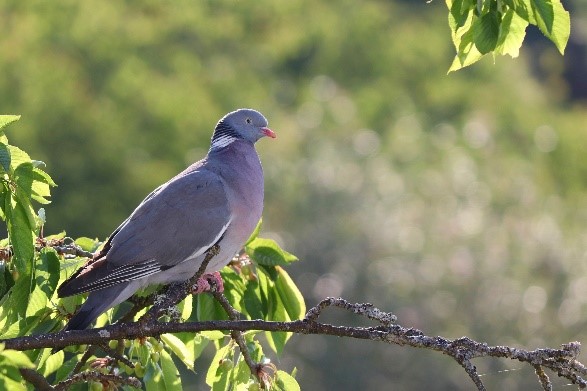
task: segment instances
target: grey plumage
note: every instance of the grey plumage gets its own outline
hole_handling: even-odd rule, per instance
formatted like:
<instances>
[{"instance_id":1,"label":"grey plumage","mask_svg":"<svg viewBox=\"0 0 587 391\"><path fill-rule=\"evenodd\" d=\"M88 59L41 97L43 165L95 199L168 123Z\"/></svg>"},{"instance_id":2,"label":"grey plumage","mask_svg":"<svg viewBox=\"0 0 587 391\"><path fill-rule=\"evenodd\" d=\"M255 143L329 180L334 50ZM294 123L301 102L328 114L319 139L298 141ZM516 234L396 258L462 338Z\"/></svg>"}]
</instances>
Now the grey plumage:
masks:
<instances>
[{"instance_id":1,"label":"grey plumage","mask_svg":"<svg viewBox=\"0 0 587 391\"><path fill-rule=\"evenodd\" d=\"M142 287L152 284L162 284L189 279L195 274L204 258L206 250L218 242L221 252L211 260L206 271L210 272L219 270L228 263L253 231L261 216L263 205L263 174L259 158L253 144L263 136L276 137L267 126L267 120L259 112L249 109L241 109L224 116L216 126L207 156L152 192L111 235L101 251L60 286L58 290L59 298L86 292L91 292L80 310L68 323L65 330L84 329L106 310L124 301Z\"/></svg>"}]
</instances>

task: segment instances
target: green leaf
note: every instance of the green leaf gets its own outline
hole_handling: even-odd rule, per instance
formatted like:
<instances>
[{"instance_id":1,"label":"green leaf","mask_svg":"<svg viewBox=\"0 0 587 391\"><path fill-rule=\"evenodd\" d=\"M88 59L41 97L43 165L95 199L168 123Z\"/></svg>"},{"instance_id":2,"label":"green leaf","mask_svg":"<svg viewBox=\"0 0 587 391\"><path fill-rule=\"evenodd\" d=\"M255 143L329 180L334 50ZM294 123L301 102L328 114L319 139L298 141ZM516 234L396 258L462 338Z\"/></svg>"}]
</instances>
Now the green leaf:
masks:
<instances>
[{"instance_id":1,"label":"green leaf","mask_svg":"<svg viewBox=\"0 0 587 391\"><path fill-rule=\"evenodd\" d=\"M570 17L569 12L565 10L560 0L522 0L514 2L514 11L521 17L539 28L543 34L553 42L561 54L563 54L569 39L570 33Z\"/></svg>"},{"instance_id":2,"label":"green leaf","mask_svg":"<svg viewBox=\"0 0 587 391\"><path fill-rule=\"evenodd\" d=\"M37 181L45 183L53 187L57 186L56 184L50 176L50 175L46 173L46 172L35 166L33 167L34 179L36 181Z\"/></svg>"},{"instance_id":3,"label":"green leaf","mask_svg":"<svg viewBox=\"0 0 587 391\"><path fill-rule=\"evenodd\" d=\"M19 115L0 115L0 129L2 129L4 128L8 125L19 120L22 117Z\"/></svg>"},{"instance_id":4,"label":"green leaf","mask_svg":"<svg viewBox=\"0 0 587 391\"><path fill-rule=\"evenodd\" d=\"M7 299L2 304L0 308L2 310L0 320L1 318L2 330L0 333L0 338L6 339L22 335L21 333L23 324L21 320L24 316L27 308L31 289L31 279L26 276L22 276L17 279L14 285L9 291Z\"/></svg>"},{"instance_id":5,"label":"green leaf","mask_svg":"<svg viewBox=\"0 0 587 391\"><path fill-rule=\"evenodd\" d=\"M201 335L198 334L186 342L186 347L193 352L194 361L198 359L202 353L209 343L209 339Z\"/></svg>"},{"instance_id":6,"label":"green leaf","mask_svg":"<svg viewBox=\"0 0 587 391\"><path fill-rule=\"evenodd\" d=\"M299 391L301 390L299 385L295 378L286 372L282 371L283 370L278 370L275 375L276 379L275 383L277 390L290 391Z\"/></svg>"},{"instance_id":7,"label":"green leaf","mask_svg":"<svg viewBox=\"0 0 587 391\"><path fill-rule=\"evenodd\" d=\"M496 12L490 12L476 19L476 20L472 27L473 31L473 39L476 47L481 54L485 54L494 50L498 41L499 31L499 24Z\"/></svg>"},{"instance_id":8,"label":"green leaf","mask_svg":"<svg viewBox=\"0 0 587 391\"><path fill-rule=\"evenodd\" d=\"M536 23L541 30L546 36L550 36L552 32L553 27L554 23L554 14L552 0L530 0L530 3Z\"/></svg>"},{"instance_id":9,"label":"green leaf","mask_svg":"<svg viewBox=\"0 0 587 391\"><path fill-rule=\"evenodd\" d=\"M258 281L249 281L246 286L246 288L243 297L243 302L247 315L252 319L263 319L263 306L260 287Z\"/></svg>"},{"instance_id":10,"label":"green leaf","mask_svg":"<svg viewBox=\"0 0 587 391\"><path fill-rule=\"evenodd\" d=\"M0 143L0 165L2 168L6 173L10 172L11 157L10 152L7 145L3 143Z\"/></svg>"},{"instance_id":11,"label":"green leaf","mask_svg":"<svg viewBox=\"0 0 587 391\"><path fill-rule=\"evenodd\" d=\"M54 354L51 354L47 359L44 364L40 369L41 374L46 377L51 374L55 372L63 365L64 359L64 353L62 350Z\"/></svg>"},{"instance_id":12,"label":"green leaf","mask_svg":"<svg viewBox=\"0 0 587 391\"><path fill-rule=\"evenodd\" d=\"M201 321L210 320L225 320L229 318L226 313L218 303L209 295L201 294L196 296L196 314L197 320Z\"/></svg>"},{"instance_id":13,"label":"green leaf","mask_svg":"<svg viewBox=\"0 0 587 391\"><path fill-rule=\"evenodd\" d=\"M224 283L224 293L227 298L231 304L237 311L242 312L243 308L242 299L246 288L242 277L238 274L230 267L226 267L221 270L222 279Z\"/></svg>"},{"instance_id":14,"label":"green leaf","mask_svg":"<svg viewBox=\"0 0 587 391\"><path fill-rule=\"evenodd\" d=\"M45 198L50 196L50 187L54 187L57 186L50 176L45 172L37 167L33 167L32 178L33 176L33 181L31 190L33 198L37 201L41 203L48 203L51 202Z\"/></svg>"},{"instance_id":15,"label":"green leaf","mask_svg":"<svg viewBox=\"0 0 587 391\"><path fill-rule=\"evenodd\" d=\"M23 352L9 349L4 349L0 354L1 359L2 357L2 366L7 365L13 366L18 368L22 367L23 368L35 368L35 365L31 361L29 357Z\"/></svg>"},{"instance_id":16,"label":"green leaf","mask_svg":"<svg viewBox=\"0 0 587 391\"><path fill-rule=\"evenodd\" d=\"M36 285L35 288L29 297L28 304L25 315L27 317L35 316L38 313L43 311L47 309L48 298L46 294Z\"/></svg>"},{"instance_id":17,"label":"green leaf","mask_svg":"<svg viewBox=\"0 0 587 391\"><path fill-rule=\"evenodd\" d=\"M27 391L27 387L20 381L16 381L5 375L6 376L0 376L0 389L4 390L17 391Z\"/></svg>"},{"instance_id":18,"label":"green leaf","mask_svg":"<svg viewBox=\"0 0 587 391\"><path fill-rule=\"evenodd\" d=\"M135 345L135 354L138 359L143 366L146 366L150 360L150 355L152 348L151 344L147 342L143 343L140 343L136 341L132 343L136 344ZM147 347L147 343L149 344Z\"/></svg>"},{"instance_id":19,"label":"green leaf","mask_svg":"<svg viewBox=\"0 0 587 391\"><path fill-rule=\"evenodd\" d=\"M563 55L570 36L570 16L569 12L565 10L560 0L552 0L554 19L551 33L549 37L552 42L553 42L561 54Z\"/></svg>"},{"instance_id":20,"label":"green leaf","mask_svg":"<svg viewBox=\"0 0 587 391\"><path fill-rule=\"evenodd\" d=\"M67 361L57 370L55 380L56 382L64 380L70 373L81 358L81 354L78 355L73 357Z\"/></svg>"},{"instance_id":21,"label":"green leaf","mask_svg":"<svg viewBox=\"0 0 587 391\"><path fill-rule=\"evenodd\" d=\"M156 364L151 361L145 368L145 374L143 380L145 387L147 391L166 391L166 388L162 378L163 376L161 368Z\"/></svg>"},{"instance_id":22,"label":"green leaf","mask_svg":"<svg viewBox=\"0 0 587 391\"><path fill-rule=\"evenodd\" d=\"M199 334L201 335L208 340L215 341L223 339L227 336L223 331L219 330L206 330L208 331L203 331Z\"/></svg>"},{"instance_id":23,"label":"green leaf","mask_svg":"<svg viewBox=\"0 0 587 391\"><path fill-rule=\"evenodd\" d=\"M188 320L191 315L193 307L193 295L189 295L183 300L178 305L178 309L180 310L181 314L181 318L184 320Z\"/></svg>"},{"instance_id":24,"label":"green leaf","mask_svg":"<svg viewBox=\"0 0 587 391\"><path fill-rule=\"evenodd\" d=\"M229 355L232 356L231 351L231 344L226 344L225 346L217 350L213 358L206 375L206 383L210 386L221 386L221 380L225 386L228 381L228 377L226 372L226 368L224 368L220 365L223 359L227 358Z\"/></svg>"},{"instance_id":25,"label":"green leaf","mask_svg":"<svg viewBox=\"0 0 587 391\"><path fill-rule=\"evenodd\" d=\"M40 252L39 257L39 261L37 261L35 274L37 283L50 299L51 298L58 285L59 280L60 268L61 266L59 257L56 251L52 248L43 248Z\"/></svg>"},{"instance_id":26,"label":"green leaf","mask_svg":"<svg viewBox=\"0 0 587 391\"><path fill-rule=\"evenodd\" d=\"M463 27L469 17L469 14L473 11L475 7L470 1L462 0L455 0L450 3L447 0L447 5L449 9L449 25L451 29L453 34L456 34L459 28Z\"/></svg>"},{"instance_id":27,"label":"green leaf","mask_svg":"<svg viewBox=\"0 0 587 391\"><path fill-rule=\"evenodd\" d=\"M80 237L76 239L75 240L75 244L79 246L85 251L94 252L98 247L101 243L99 240L86 237Z\"/></svg>"},{"instance_id":28,"label":"green leaf","mask_svg":"<svg viewBox=\"0 0 587 391\"><path fill-rule=\"evenodd\" d=\"M505 12L501 22L499 36L495 51L499 54L503 55L507 54L514 58L518 57L520 49L526 34L526 29L528 25L528 21L524 19L512 10L510 9Z\"/></svg>"},{"instance_id":29,"label":"green leaf","mask_svg":"<svg viewBox=\"0 0 587 391\"><path fill-rule=\"evenodd\" d=\"M473 42L473 30L471 27L477 18L472 12L464 26L459 29L458 33L454 38L455 45L457 46L457 54L448 72L449 73L473 64L482 58L483 54L480 53Z\"/></svg>"},{"instance_id":30,"label":"green leaf","mask_svg":"<svg viewBox=\"0 0 587 391\"><path fill-rule=\"evenodd\" d=\"M51 248L44 248L35 260L34 275L35 283L35 287L29 298L28 306L26 312L27 317L36 315L40 312L49 311L48 304L58 284L60 271L60 263L56 252Z\"/></svg>"},{"instance_id":31,"label":"green leaf","mask_svg":"<svg viewBox=\"0 0 587 391\"><path fill-rule=\"evenodd\" d=\"M238 384L247 384L251 377L251 373L250 369L241 355L237 364L233 372L234 374L233 381L238 388Z\"/></svg>"},{"instance_id":32,"label":"green leaf","mask_svg":"<svg viewBox=\"0 0 587 391\"><path fill-rule=\"evenodd\" d=\"M277 321L289 321L291 320L279 295L275 286L275 281L278 277L275 269L271 267L260 267L257 270L260 284L263 292L267 297L267 312L265 318L266 320ZM292 333L280 332L266 332L265 334L269 345L276 354L280 355L287 341L291 337Z\"/></svg>"},{"instance_id":33,"label":"green leaf","mask_svg":"<svg viewBox=\"0 0 587 391\"><path fill-rule=\"evenodd\" d=\"M256 238L245 248L247 253L256 264L273 266L278 265L284 266L291 262L298 261L298 258L284 250L272 239Z\"/></svg>"},{"instance_id":34,"label":"green leaf","mask_svg":"<svg viewBox=\"0 0 587 391\"><path fill-rule=\"evenodd\" d=\"M13 247L15 264L21 276L30 275L31 269L31 265L34 252L34 234L31 229L29 216L25 208L30 208L30 204L25 206L12 197L7 197L5 201L5 209L7 220L7 225L9 237Z\"/></svg>"},{"instance_id":35,"label":"green leaf","mask_svg":"<svg viewBox=\"0 0 587 391\"><path fill-rule=\"evenodd\" d=\"M283 305L291 320L296 320L301 319L305 316L306 308L304 299L301 293L287 272L280 267L276 267L276 269L278 276L275 282L275 287Z\"/></svg>"},{"instance_id":36,"label":"green leaf","mask_svg":"<svg viewBox=\"0 0 587 391\"><path fill-rule=\"evenodd\" d=\"M167 391L182 391L183 389L179 372L174 363L173 360L167 351L164 348L160 353L160 363L162 371L164 384Z\"/></svg>"},{"instance_id":37,"label":"green leaf","mask_svg":"<svg viewBox=\"0 0 587 391\"><path fill-rule=\"evenodd\" d=\"M194 363L195 361L194 352L189 350L184 343L179 338L172 334L162 334L161 338L167 345L170 349L190 370L194 370Z\"/></svg>"},{"instance_id":38,"label":"green leaf","mask_svg":"<svg viewBox=\"0 0 587 391\"><path fill-rule=\"evenodd\" d=\"M8 291L14 283L11 276L6 262L0 262L0 297L4 297L4 296Z\"/></svg>"},{"instance_id":39,"label":"green leaf","mask_svg":"<svg viewBox=\"0 0 587 391\"><path fill-rule=\"evenodd\" d=\"M32 168L32 161L30 157L26 152L21 149L17 147L12 145L7 145L11 156L11 171L15 171L21 164L30 164Z\"/></svg>"}]
</instances>

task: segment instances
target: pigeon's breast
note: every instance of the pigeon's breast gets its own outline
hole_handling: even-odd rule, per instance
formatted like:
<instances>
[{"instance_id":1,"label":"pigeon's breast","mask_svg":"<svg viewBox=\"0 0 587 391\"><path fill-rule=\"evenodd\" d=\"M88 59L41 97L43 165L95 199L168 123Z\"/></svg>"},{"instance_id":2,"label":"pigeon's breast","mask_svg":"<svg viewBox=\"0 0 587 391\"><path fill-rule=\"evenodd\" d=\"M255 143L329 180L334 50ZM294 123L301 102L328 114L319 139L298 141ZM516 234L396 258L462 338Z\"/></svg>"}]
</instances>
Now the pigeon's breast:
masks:
<instances>
[{"instance_id":1,"label":"pigeon's breast","mask_svg":"<svg viewBox=\"0 0 587 391\"><path fill-rule=\"evenodd\" d=\"M219 174L222 179L230 206L231 216L230 223L220 243L221 252L207 270L217 270L222 267L240 250L255 228L262 216L264 193L264 183L262 167L258 156L253 146L248 143L239 143L235 142L234 149L232 145L225 149L230 149L227 154L223 156L222 164L219 168Z\"/></svg>"}]
</instances>

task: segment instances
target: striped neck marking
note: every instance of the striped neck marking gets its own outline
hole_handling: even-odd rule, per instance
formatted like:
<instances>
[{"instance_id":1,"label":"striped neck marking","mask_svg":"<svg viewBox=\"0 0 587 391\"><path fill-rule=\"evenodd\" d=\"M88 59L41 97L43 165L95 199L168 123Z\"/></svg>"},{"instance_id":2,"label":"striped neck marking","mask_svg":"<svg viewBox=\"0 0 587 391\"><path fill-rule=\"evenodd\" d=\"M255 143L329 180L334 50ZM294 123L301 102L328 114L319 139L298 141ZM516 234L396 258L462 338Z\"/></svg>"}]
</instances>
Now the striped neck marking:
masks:
<instances>
[{"instance_id":1,"label":"striped neck marking","mask_svg":"<svg viewBox=\"0 0 587 391\"><path fill-rule=\"evenodd\" d=\"M223 148L229 145L233 142L240 138L233 128L227 124L223 119L217 125L214 132L212 139L211 146L210 150L215 150Z\"/></svg>"}]
</instances>

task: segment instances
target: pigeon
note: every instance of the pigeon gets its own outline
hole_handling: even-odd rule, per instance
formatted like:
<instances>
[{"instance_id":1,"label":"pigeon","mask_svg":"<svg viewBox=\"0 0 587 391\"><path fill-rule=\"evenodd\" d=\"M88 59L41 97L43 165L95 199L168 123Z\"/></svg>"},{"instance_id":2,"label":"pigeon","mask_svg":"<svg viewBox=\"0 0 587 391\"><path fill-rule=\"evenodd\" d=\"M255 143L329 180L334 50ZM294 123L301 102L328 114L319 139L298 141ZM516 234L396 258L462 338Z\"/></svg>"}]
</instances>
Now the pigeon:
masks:
<instances>
[{"instance_id":1,"label":"pigeon","mask_svg":"<svg viewBox=\"0 0 587 391\"><path fill-rule=\"evenodd\" d=\"M261 137L275 138L276 134L269 127L266 119L260 112L250 109L239 109L225 115L216 125L206 157L192 165L150 193L131 214L109 237L100 251L58 287L58 297L64 297L89 292L88 298L77 313L68 322L64 330L82 330L88 327L99 315L129 298L138 290L151 284L166 284L188 280L197 272L209 249L218 245L219 251L210 261L206 269L207 273L216 272L229 263L253 232L261 217L264 198L264 181L261 163L254 145Z\"/></svg>"}]
</instances>

